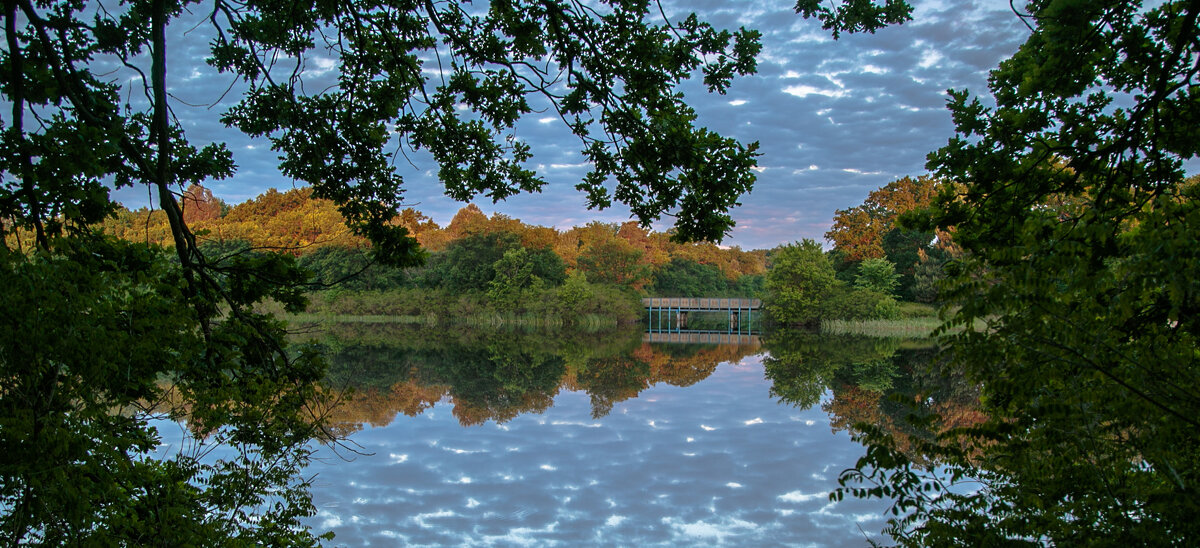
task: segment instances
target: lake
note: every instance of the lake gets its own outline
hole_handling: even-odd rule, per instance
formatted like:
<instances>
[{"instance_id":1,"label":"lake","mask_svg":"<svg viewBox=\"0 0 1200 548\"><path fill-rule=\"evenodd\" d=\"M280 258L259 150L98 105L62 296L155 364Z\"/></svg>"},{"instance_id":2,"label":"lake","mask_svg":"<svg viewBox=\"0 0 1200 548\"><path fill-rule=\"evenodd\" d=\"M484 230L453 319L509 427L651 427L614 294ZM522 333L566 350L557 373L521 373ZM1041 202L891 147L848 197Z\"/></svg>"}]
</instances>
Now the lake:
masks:
<instances>
[{"instance_id":1,"label":"lake","mask_svg":"<svg viewBox=\"0 0 1200 548\"><path fill-rule=\"evenodd\" d=\"M352 449L323 447L308 471L316 475L313 497L319 513L309 522L317 531L334 530L334 545L730 545L861 546L881 538L888 501L828 500L838 478L865 450L849 436L847 426L865 417L877 423L893 421L882 396L904 385L905 361L928 359L928 350L896 340L831 338L803 334L744 339L740 345L662 344L644 342L640 331L606 334L440 333L402 326L342 326L322 334L320 341L332 357L331 382L355 388L352 401L332 411L332 421Z\"/></svg>"}]
</instances>

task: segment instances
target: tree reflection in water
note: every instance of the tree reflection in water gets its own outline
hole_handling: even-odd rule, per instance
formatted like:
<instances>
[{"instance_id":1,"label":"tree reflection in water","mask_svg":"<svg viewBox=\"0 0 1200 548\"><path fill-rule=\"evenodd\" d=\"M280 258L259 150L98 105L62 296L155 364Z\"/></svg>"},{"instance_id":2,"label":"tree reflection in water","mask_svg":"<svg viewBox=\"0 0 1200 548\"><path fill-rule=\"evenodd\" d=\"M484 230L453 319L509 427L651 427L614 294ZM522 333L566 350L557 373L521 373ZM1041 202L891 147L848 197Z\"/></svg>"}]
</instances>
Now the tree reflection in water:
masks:
<instances>
[{"instance_id":1,"label":"tree reflection in water","mask_svg":"<svg viewBox=\"0 0 1200 548\"><path fill-rule=\"evenodd\" d=\"M643 343L640 325L601 334L563 331L548 332L509 330L477 331L446 331L385 324L343 324L322 327L319 343L325 347L331 364L327 383L333 390L350 390L329 413L331 423L339 433L348 434L368 424L381 427L390 423L398 413L416 417L445 399L453 405L452 413L464 427L492 422L503 423L523 413L540 413L549 407L560 390L583 391L590 397L593 419L607 415L616 403L632 398L657 383L688 387L708 377L720 363L735 362L761 351L757 345L654 345Z\"/></svg>"},{"instance_id":2,"label":"tree reflection in water","mask_svg":"<svg viewBox=\"0 0 1200 548\"><path fill-rule=\"evenodd\" d=\"M978 389L966 382L962 375L946 369L938 358L938 348L930 341L827 335L793 331L779 331L764 337L763 344L768 354L764 357L765 374L772 382L772 396L798 407L807 408L819 403L830 416L831 425L835 431L847 430L858 439L866 428L883 434L895 448L917 463L930 464L930 459L920 450L921 442L932 443L951 430L981 423L985 418L978 406ZM828 389L832 396L822 400Z\"/></svg>"}]
</instances>

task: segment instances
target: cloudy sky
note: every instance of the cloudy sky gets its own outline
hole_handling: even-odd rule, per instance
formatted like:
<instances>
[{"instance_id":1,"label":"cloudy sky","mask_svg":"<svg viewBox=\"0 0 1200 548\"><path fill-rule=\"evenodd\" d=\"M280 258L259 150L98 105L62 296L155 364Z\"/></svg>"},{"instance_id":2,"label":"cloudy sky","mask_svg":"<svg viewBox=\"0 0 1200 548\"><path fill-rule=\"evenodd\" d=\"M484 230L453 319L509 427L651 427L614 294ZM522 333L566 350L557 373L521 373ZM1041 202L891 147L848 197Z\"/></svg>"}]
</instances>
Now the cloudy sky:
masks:
<instances>
[{"instance_id":1,"label":"cloudy sky","mask_svg":"<svg viewBox=\"0 0 1200 548\"><path fill-rule=\"evenodd\" d=\"M954 131L944 104L948 87L985 92L987 71L1013 52L1028 34L1005 0L915 0L914 21L869 35L851 35L834 42L818 23L797 17L788 0L691 0L666 3L667 16L677 20L692 10L719 28L755 27L764 33L758 74L737 80L726 96L708 95L698 84L686 87L687 99L700 113L699 123L745 142L761 142L760 173L754 190L733 213L737 226L724 244L763 249L802 238L822 239L836 210L860 204L869 192L899 177L924 173L925 154L944 144ZM272 187L287 190L294 183L276 172L276 155L265 141L253 141L215 121L223 105L232 104L233 96L213 107L203 106L215 102L230 84L228 78L213 74L201 61L207 56L208 36L185 20L172 28L170 71L176 75L171 90L178 100L174 107L192 142L226 141L240 168L233 178L208 184L217 196L236 204ZM519 196L494 205L486 199L476 202L486 213L498 212L535 224L565 228L595 219L616 223L629 219L628 211L619 207L600 212L587 210L574 185L585 172L575 139L558 119L536 114L519 125L516 133L534 148L534 164L549 183L541 194ZM416 154L399 166L407 182L406 201L444 225L462 205L444 196L432 159ZM124 190L117 197L134 208L146 204L145 190ZM332 66L310 66L318 74Z\"/></svg>"}]
</instances>

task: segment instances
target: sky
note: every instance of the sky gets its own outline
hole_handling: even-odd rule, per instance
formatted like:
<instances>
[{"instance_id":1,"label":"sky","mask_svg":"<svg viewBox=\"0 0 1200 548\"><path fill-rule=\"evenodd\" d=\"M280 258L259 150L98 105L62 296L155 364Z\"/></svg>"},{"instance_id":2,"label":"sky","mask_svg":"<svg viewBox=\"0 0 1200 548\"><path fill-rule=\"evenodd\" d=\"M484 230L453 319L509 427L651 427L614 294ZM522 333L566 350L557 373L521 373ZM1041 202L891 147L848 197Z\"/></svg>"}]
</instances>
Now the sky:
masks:
<instances>
[{"instance_id":1,"label":"sky","mask_svg":"<svg viewBox=\"0 0 1200 548\"><path fill-rule=\"evenodd\" d=\"M1008 0L914 0L914 21L863 35L844 35L835 42L817 21L799 18L787 0L671 0L663 4L668 17L676 21L692 11L718 28L755 28L763 33L757 74L736 79L726 95L707 94L697 81L684 86L687 101L699 112L698 124L745 142L759 141L761 154L755 187L731 213L737 225L722 243L747 249L767 248L806 238L822 241L836 211L861 204L869 192L901 177L923 175L926 156L953 136L953 125L945 105L947 88L986 93L987 72L1015 51L1029 32L1011 11ZM266 140L253 140L218 123L219 113L234 102L236 92L220 98L232 82L204 65L209 37L186 18L171 28L169 70L175 76L168 85L177 100L173 109L193 144L226 141L240 169L232 178L205 183L217 196L232 204L248 200L270 188L289 189L297 184L277 172L277 155ZM591 221L624 222L631 216L621 205L602 211L587 210L584 195L573 188L587 170L578 151L578 141L556 117L535 113L519 124L515 133L533 148L532 166L549 182L540 193L513 197L497 204L484 197L474 202L487 214L500 213L533 224L564 229ZM406 183L405 202L445 226L464 204L446 197L436 175L436 165L429 156L411 154L397 166ZM145 188L120 190L115 196L131 208L148 204ZM333 66L320 60L309 68L318 79ZM669 217L653 226L658 230L669 228Z\"/></svg>"}]
</instances>

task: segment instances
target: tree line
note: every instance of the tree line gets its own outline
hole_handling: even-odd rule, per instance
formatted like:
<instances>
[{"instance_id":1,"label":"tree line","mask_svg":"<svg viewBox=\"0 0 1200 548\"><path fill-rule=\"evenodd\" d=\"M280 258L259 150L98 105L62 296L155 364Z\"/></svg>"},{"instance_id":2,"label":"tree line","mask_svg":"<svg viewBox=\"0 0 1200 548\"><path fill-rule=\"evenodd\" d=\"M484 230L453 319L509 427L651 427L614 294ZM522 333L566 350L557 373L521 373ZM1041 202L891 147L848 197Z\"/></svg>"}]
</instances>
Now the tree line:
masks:
<instances>
[{"instance_id":1,"label":"tree line","mask_svg":"<svg viewBox=\"0 0 1200 548\"><path fill-rule=\"evenodd\" d=\"M485 293L498 308L515 306L525 292L559 288L565 284L618 287L631 292L667 296L757 297L763 289L767 251L718 246L709 242L681 243L672 240L673 233L649 231L632 222L617 224L595 222L564 230L530 225L498 213L488 216L472 203L460 210L444 228L414 209L404 209L395 220L419 241L427 256L421 266L402 267L380 263L368 240L350 232L332 201L315 198L308 186L283 192L272 189L251 200L231 207L198 184L183 193L183 215L196 228L201 249L215 260L252 253L276 252L294 256L298 265L312 274L313 289L333 288L351 291L378 291L418 289ZM143 207L137 210L122 209L101 224L104 230L123 239L169 245L169 225L163 212Z\"/></svg>"}]
</instances>

